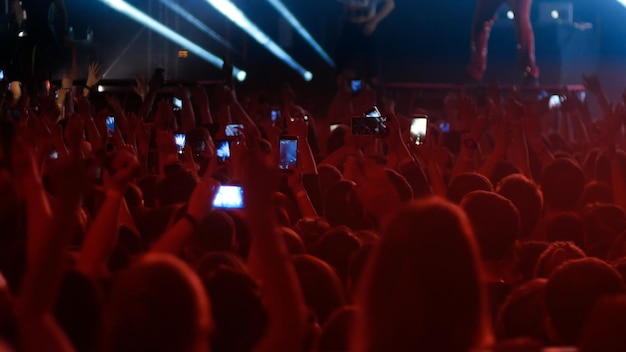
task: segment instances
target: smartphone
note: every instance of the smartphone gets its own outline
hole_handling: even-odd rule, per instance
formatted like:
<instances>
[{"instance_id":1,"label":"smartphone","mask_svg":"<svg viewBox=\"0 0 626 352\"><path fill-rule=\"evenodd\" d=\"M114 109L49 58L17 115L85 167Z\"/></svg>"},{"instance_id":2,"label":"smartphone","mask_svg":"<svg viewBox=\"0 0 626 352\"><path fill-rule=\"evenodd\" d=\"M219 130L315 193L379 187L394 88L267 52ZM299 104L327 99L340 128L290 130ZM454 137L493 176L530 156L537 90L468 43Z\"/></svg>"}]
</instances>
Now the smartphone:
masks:
<instances>
[{"instance_id":1,"label":"smartphone","mask_svg":"<svg viewBox=\"0 0 626 352\"><path fill-rule=\"evenodd\" d=\"M297 137L291 136L281 136L279 144L279 151L280 155L279 168L282 170L289 170L295 168L297 165L297 151L298 141Z\"/></svg>"},{"instance_id":2,"label":"smartphone","mask_svg":"<svg viewBox=\"0 0 626 352\"><path fill-rule=\"evenodd\" d=\"M562 101L562 97L558 95L552 95L549 100L548 105L550 110L554 110L560 108Z\"/></svg>"},{"instance_id":3,"label":"smartphone","mask_svg":"<svg viewBox=\"0 0 626 352\"><path fill-rule=\"evenodd\" d=\"M54 150L49 153L48 158L50 160L57 160L58 158L58 151Z\"/></svg>"},{"instance_id":4,"label":"smartphone","mask_svg":"<svg viewBox=\"0 0 626 352\"><path fill-rule=\"evenodd\" d=\"M378 118L383 117L376 106L372 107L372 108L365 112L365 116L368 117L374 117Z\"/></svg>"},{"instance_id":5,"label":"smartphone","mask_svg":"<svg viewBox=\"0 0 626 352\"><path fill-rule=\"evenodd\" d=\"M216 155L220 164L223 164L225 161L230 160L230 145L229 141L223 140L219 141L216 141Z\"/></svg>"},{"instance_id":6,"label":"smartphone","mask_svg":"<svg viewBox=\"0 0 626 352\"><path fill-rule=\"evenodd\" d=\"M3 81L5 78L4 70L1 70L0 68L0 81Z\"/></svg>"},{"instance_id":7,"label":"smartphone","mask_svg":"<svg viewBox=\"0 0 626 352\"><path fill-rule=\"evenodd\" d=\"M442 133L449 133L450 131L450 123L446 121L440 121L439 124L439 128Z\"/></svg>"},{"instance_id":8,"label":"smartphone","mask_svg":"<svg viewBox=\"0 0 626 352\"><path fill-rule=\"evenodd\" d=\"M182 133L176 133L174 135L176 146L177 146L178 154L184 154L184 150L186 145L186 134Z\"/></svg>"},{"instance_id":9,"label":"smartphone","mask_svg":"<svg viewBox=\"0 0 626 352\"><path fill-rule=\"evenodd\" d=\"M229 137L232 137L239 136L244 128L242 124L227 124L225 128L225 135Z\"/></svg>"},{"instance_id":10,"label":"smartphone","mask_svg":"<svg viewBox=\"0 0 626 352\"><path fill-rule=\"evenodd\" d=\"M213 200L212 204L214 208L233 209L241 209L244 207L243 190L241 186L231 185L219 185L218 191Z\"/></svg>"},{"instance_id":11,"label":"smartphone","mask_svg":"<svg viewBox=\"0 0 626 352\"><path fill-rule=\"evenodd\" d=\"M272 122L276 122L277 120L281 118L281 109L279 108L272 108L270 113L271 119Z\"/></svg>"},{"instance_id":12,"label":"smartphone","mask_svg":"<svg viewBox=\"0 0 626 352\"><path fill-rule=\"evenodd\" d=\"M341 125L340 123L334 123L329 125L330 133L332 133L335 129Z\"/></svg>"},{"instance_id":13,"label":"smartphone","mask_svg":"<svg viewBox=\"0 0 626 352\"><path fill-rule=\"evenodd\" d=\"M57 100L58 100L59 96L59 92L58 89L54 91L54 99Z\"/></svg>"},{"instance_id":14,"label":"smartphone","mask_svg":"<svg viewBox=\"0 0 626 352\"><path fill-rule=\"evenodd\" d=\"M388 134L388 129L383 118L352 117L352 135L362 135L385 136Z\"/></svg>"},{"instance_id":15,"label":"smartphone","mask_svg":"<svg viewBox=\"0 0 626 352\"><path fill-rule=\"evenodd\" d=\"M181 111L182 109L182 100L177 98L178 97L173 97L172 99L172 103L173 111Z\"/></svg>"},{"instance_id":16,"label":"smartphone","mask_svg":"<svg viewBox=\"0 0 626 352\"><path fill-rule=\"evenodd\" d=\"M422 114L412 115L412 120L410 128L410 139L417 145L422 145L426 139L428 123L428 116Z\"/></svg>"},{"instance_id":17,"label":"smartphone","mask_svg":"<svg viewBox=\"0 0 626 352\"><path fill-rule=\"evenodd\" d=\"M351 90L353 95L356 95L360 93L363 88L363 82L362 80L354 79L356 80L351 80Z\"/></svg>"},{"instance_id":18,"label":"smartphone","mask_svg":"<svg viewBox=\"0 0 626 352\"><path fill-rule=\"evenodd\" d=\"M113 116L108 116L106 119L106 126L108 135L110 136L114 133L115 129L115 117Z\"/></svg>"}]
</instances>

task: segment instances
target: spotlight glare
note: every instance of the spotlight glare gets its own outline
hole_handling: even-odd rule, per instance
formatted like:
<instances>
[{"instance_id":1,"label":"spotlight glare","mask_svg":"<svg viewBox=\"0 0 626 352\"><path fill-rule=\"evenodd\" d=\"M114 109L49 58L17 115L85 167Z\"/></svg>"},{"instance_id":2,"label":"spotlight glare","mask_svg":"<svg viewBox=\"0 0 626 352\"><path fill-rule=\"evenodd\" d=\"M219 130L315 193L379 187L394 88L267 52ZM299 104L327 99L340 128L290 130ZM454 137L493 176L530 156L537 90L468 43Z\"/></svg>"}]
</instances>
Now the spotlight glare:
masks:
<instances>
[{"instance_id":1,"label":"spotlight glare","mask_svg":"<svg viewBox=\"0 0 626 352\"><path fill-rule=\"evenodd\" d=\"M27 33L25 30L20 30L18 33L18 37L22 38L25 37L26 37Z\"/></svg>"},{"instance_id":2,"label":"spotlight glare","mask_svg":"<svg viewBox=\"0 0 626 352\"><path fill-rule=\"evenodd\" d=\"M331 67L335 68L335 63L319 44L315 40L305 28L301 24L296 18L286 7L280 0L267 0L283 17L313 48Z\"/></svg>"},{"instance_id":3,"label":"spotlight glare","mask_svg":"<svg viewBox=\"0 0 626 352\"><path fill-rule=\"evenodd\" d=\"M160 2L174 12L201 31L203 32L221 44L230 49L233 50L233 49L229 42L190 13L178 4L171 0L159 0Z\"/></svg>"},{"instance_id":4,"label":"spotlight glare","mask_svg":"<svg viewBox=\"0 0 626 352\"><path fill-rule=\"evenodd\" d=\"M101 93L104 92L104 87L102 85L98 85L97 87L97 91Z\"/></svg>"},{"instance_id":5,"label":"spotlight glare","mask_svg":"<svg viewBox=\"0 0 626 352\"><path fill-rule=\"evenodd\" d=\"M551 17L554 19L558 19L559 17L559 12L556 10L552 10L551 13Z\"/></svg>"},{"instance_id":6,"label":"spotlight glare","mask_svg":"<svg viewBox=\"0 0 626 352\"><path fill-rule=\"evenodd\" d=\"M246 71L240 70L236 75L236 77L238 81L242 82L246 79L247 75Z\"/></svg>"},{"instance_id":7,"label":"spotlight glare","mask_svg":"<svg viewBox=\"0 0 626 352\"><path fill-rule=\"evenodd\" d=\"M513 12L514 11L509 10L506 14L508 19L513 20L515 16Z\"/></svg>"},{"instance_id":8,"label":"spotlight glare","mask_svg":"<svg viewBox=\"0 0 626 352\"><path fill-rule=\"evenodd\" d=\"M305 71L307 72L304 72L303 76L305 80L306 81L308 82L312 80L313 78L313 74L309 71Z\"/></svg>"},{"instance_id":9,"label":"spotlight glare","mask_svg":"<svg viewBox=\"0 0 626 352\"><path fill-rule=\"evenodd\" d=\"M250 35L260 44L264 46L278 58L284 62L293 69L297 71L301 75L308 71L305 69L290 56L277 44L273 41L251 21L246 17L244 13L229 0L206 0L209 4Z\"/></svg>"},{"instance_id":10,"label":"spotlight glare","mask_svg":"<svg viewBox=\"0 0 626 352\"><path fill-rule=\"evenodd\" d=\"M219 68L223 67L223 60L194 43L151 17L123 0L100 0L112 8L136 21L158 33L170 40L187 49L201 58ZM241 70L235 67L233 69L233 75L237 75Z\"/></svg>"}]
</instances>

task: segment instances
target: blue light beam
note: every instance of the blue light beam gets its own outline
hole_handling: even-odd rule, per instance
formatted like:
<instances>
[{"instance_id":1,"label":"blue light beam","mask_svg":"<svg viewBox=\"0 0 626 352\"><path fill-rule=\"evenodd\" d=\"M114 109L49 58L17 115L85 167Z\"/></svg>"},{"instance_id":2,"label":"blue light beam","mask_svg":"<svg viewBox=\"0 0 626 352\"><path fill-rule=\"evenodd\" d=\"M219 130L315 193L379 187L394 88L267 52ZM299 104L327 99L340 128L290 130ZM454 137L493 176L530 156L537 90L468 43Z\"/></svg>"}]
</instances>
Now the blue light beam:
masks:
<instances>
[{"instance_id":1,"label":"blue light beam","mask_svg":"<svg viewBox=\"0 0 626 352\"><path fill-rule=\"evenodd\" d=\"M112 8L162 35L168 39L178 44L208 62L219 68L223 66L223 60L215 55L211 53L149 16L143 12L122 0L100 0ZM233 75L240 81L245 80L247 74L243 70L233 67Z\"/></svg>"},{"instance_id":2,"label":"blue light beam","mask_svg":"<svg viewBox=\"0 0 626 352\"><path fill-rule=\"evenodd\" d=\"M177 14L199 30L206 34L213 39L229 49L234 50L234 49L228 41L198 19L189 12L173 1L171 0L159 0L162 4Z\"/></svg>"},{"instance_id":3,"label":"blue light beam","mask_svg":"<svg viewBox=\"0 0 626 352\"><path fill-rule=\"evenodd\" d=\"M301 37L306 40L309 44L330 66L334 68L335 64L334 62L326 52L315 40L305 28L301 24L297 19L286 7L280 0L267 0L267 2L275 8L292 27L299 33Z\"/></svg>"},{"instance_id":4,"label":"blue light beam","mask_svg":"<svg viewBox=\"0 0 626 352\"><path fill-rule=\"evenodd\" d=\"M208 3L255 39L257 42L265 47L278 58L300 74L306 81L310 81L313 77L312 73L307 70L298 63L288 54L253 23L246 17L244 13L229 0L206 0Z\"/></svg>"}]
</instances>

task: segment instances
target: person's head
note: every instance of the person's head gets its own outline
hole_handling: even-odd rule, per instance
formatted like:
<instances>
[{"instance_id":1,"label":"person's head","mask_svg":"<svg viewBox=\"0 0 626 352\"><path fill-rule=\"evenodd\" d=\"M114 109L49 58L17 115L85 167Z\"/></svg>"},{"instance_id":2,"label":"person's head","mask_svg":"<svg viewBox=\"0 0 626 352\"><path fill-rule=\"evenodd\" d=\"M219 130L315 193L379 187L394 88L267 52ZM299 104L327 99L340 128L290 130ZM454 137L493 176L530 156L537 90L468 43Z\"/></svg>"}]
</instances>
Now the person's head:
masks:
<instances>
[{"instance_id":1,"label":"person's head","mask_svg":"<svg viewBox=\"0 0 626 352\"><path fill-rule=\"evenodd\" d=\"M540 184L546 205L551 210L575 210L579 200L583 192L585 184L585 177L581 169L572 159L563 158L555 160L543 170Z\"/></svg>"},{"instance_id":2,"label":"person's head","mask_svg":"<svg viewBox=\"0 0 626 352\"><path fill-rule=\"evenodd\" d=\"M354 189L356 185L354 182L347 180L341 180L330 187L327 191L324 197L324 211L326 219L331 226L337 226L344 225L354 229L358 229L367 228L366 223L365 212L360 202L356 196Z\"/></svg>"},{"instance_id":3,"label":"person's head","mask_svg":"<svg viewBox=\"0 0 626 352\"><path fill-rule=\"evenodd\" d=\"M586 257L585 253L572 242L553 242L546 248L537 261L535 269L535 277L540 278L546 278L550 276L550 274L562 264L567 261Z\"/></svg>"},{"instance_id":4,"label":"person's head","mask_svg":"<svg viewBox=\"0 0 626 352\"><path fill-rule=\"evenodd\" d=\"M262 302L261 293L257 283L246 273L226 267L220 267L201 278L212 305L212 314L215 325L211 338L211 351L215 352L246 351L252 350L263 336L267 328L268 317Z\"/></svg>"},{"instance_id":5,"label":"person's head","mask_svg":"<svg viewBox=\"0 0 626 352\"><path fill-rule=\"evenodd\" d=\"M483 260L490 261L500 261L510 252L520 232L520 226L519 213L511 201L495 193L486 191L474 191L466 195L461 202L460 206L466 213L472 225L473 229Z\"/></svg>"},{"instance_id":6,"label":"person's head","mask_svg":"<svg viewBox=\"0 0 626 352\"><path fill-rule=\"evenodd\" d=\"M326 220L321 217L316 218L303 218L298 220L294 226L294 229L302 239L304 242L307 252L311 252L317 242L330 228L330 226Z\"/></svg>"},{"instance_id":7,"label":"person's head","mask_svg":"<svg viewBox=\"0 0 626 352\"><path fill-rule=\"evenodd\" d=\"M357 320L351 348L355 351L392 351L399 350L422 351L460 351L482 346L489 338L488 330L489 320L478 249L473 238L471 226L463 212L457 207L441 199L432 198L412 202L395 213L384 230L381 241L366 268L356 299L363 311Z\"/></svg>"},{"instance_id":8,"label":"person's head","mask_svg":"<svg viewBox=\"0 0 626 352\"><path fill-rule=\"evenodd\" d=\"M287 227L281 226L278 230L281 235L289 254L294 255L303 254L306 252L304 243L301 237L293 230Z\"/></svg>"},{"instance_id":9,"label":"person's head","mask_svg":"<svg viewBox=\"0 0 626 352\"><path fill-rule=\"evenodd\" d=\"M317 167L318 171L318 177L320 185L320 190L323 197L330 186L343 179L341 171L334 166L326 164L322 164Z\"/></svg>"},{"instance_id":10,"label":"person's head","mask_svg":"<svg viewBox=\"0 0 626 352\"><path fill-rule=\"evenodd\" d=\"M206 346L211 322L209 301L200 281L196 274L181 261L172 256L164 254L149 254L144 256L125 271L119 275L113 284L108 304L104 312L102 335L99 343L107 351L195 351L200 346Z\"/></svg>"},{"instance_id":11,"label":"person's head","mask_svg":"<svg viewBox=\"0 0 626 352\"><path fill-rule=\"evenodd\" d=\"M342 282L346 281L348 267L351 255L360 248L361 244L359 240L355 237L349 229L344 227L339 227L329 230L318 242L314 251L314 255L329 264L337 273Z\"/></svg>"},{"instance_id":12,"label":"person's head","mask_svg":"<svg viewBox=\"0 0 626 352\"><path fill-rule=\"evenodd\" d=\"M611 263L616 262L626 257L626 230L619 235L617 237L613 243L612 243L609 251L606 258L607 262Z\"/></svg>"},{"instance_id":13,"label":"person's head","mask_svg":"<svg viewBox=\"0 0 626 352\"><path fill-rule=\"evenodd\" d=\"M157 182L156 187L156 198L160 207L186 202L195 188L198 182L197 177L187 170L180 169L172 172Z\"/></svg>"},{"instance_id":14,"label":"person's head","mask_svg":"<svg viewBox=\"0 0 626 352\"><path fill-rule=\"evenodd\" d=\"M567 241L572 242L577 246L584 249L585 233L583 219L577 213L561 213L553 216L548 221L546 232L546 239L548 242Z\"/></svg>"},{"instance_id":15,"label":"person's head","mask_svg":"<svg viewBox=\"0 0 626 352\"><path fill-rule=\"evenodd\" d=\"M579 202L579 206L581 209L589 205L597 203L604 203L609 204L613 203L613 195L611 186L607 184L602 182L593 181L586 184L583 193Z\"/></svg>"},{"instance_id":16,"label":"person's head","mask_svg":"<svg viewBox=\"0 0 626 352\"><path fill-rule=\"evenodd\" d=\"M585 242L585 249L588 255L600 258L605 259L609 251L611 246L618 236L620 234L626 230L626 215L623 209L615 205L609 204L596 204L585 208L583 215L584 226L586 235Z\"/></svg>"},{"instance_id":17,"label":"person's head","mask_svg":"<svg viewBox=\"0 0 626 352\"><path fill-rule=\"evenodd\" d=\"M501 180L512 175L522 175L521 170L512 162L508 160L500 160L497 164L490 178L491 183L495 186L499 184Z\"/></svg>"},{"instance_id":18,"label":"person's head","mask_svg":"<svg viewBox=\"0 0 626 352\"><path fill-rule=\"evenodd\" d=\"M319 259L309 255L297 255L292 258L306 304L315 314L320 325L324 324L333 312L346 304L341 283L334 270L326 263Z\"/></svg>"},{"instance_id":19,"label":"person's head","mask_svg":"<svg viewBox=\"0 0 626 352\"><path fill-rule=\"evenodd\" d=\"M503 178L499 183L496 189L497 193L511 201L519 211L521 226L521 238L529 238L541 216L543 207L543 196L537 185L531 180L520 174L515 174Z\"/></svg>"},{"instance_id":20,"label":"person's head","mask_svg":"<svg viewBox=\"0 0 626 352\"><path fill-rule=\"evenodd\" d=\"M596 302L591 310L585 327L582 331L582 335L578 344L580 352L593 352L597 351L608 352L619 352L626 351L626 335L623 330L626 325L626 295L617 295L604 297Z\"/></svg>"},{"instance_id":21,"label":"person's head","mask_svg":"<svg viewBox=\"0 0 626 352\"><path fill-rule=\"evenodd\" d=\"M338 125L330 134L327 140L327 154L330 154L336 150L341 148L344 144L344 140L345 136L349 133L349 127L345 125Z\"/></svg>"},{"instance_id":22,"label":"person's head","mask_svg":"<svg viewBox=\"0 0 626 352\"><path fill-rule=\"evenodd\" d=\"M222 267L241 272L247 273L247 269L245 264L241 258L232 252L209 252L199 260L195 268L197 274L202 278L207 277L214 271Z\"/></svg>"},{"instance_id":23,"label":"person's head","mask_svg":"<svg viewBox=\"0 0 626 352\"><path fill-rule=\"evenodd\" d=\"M206 217L194 231L185 249L185 254L190 263L195 263L207 253L215 251L236 252L237 246L234 223L231 217L223 211L219 210L214 210L206 216ZM186 212L186 208L182 208L182 213Z\"/></svg>"},{"instance_id":24,"label":"person's head","mask_svg":"<svg viewBox=\"0 0 626 352\"><path fill-rule=\"evenodd\" d=\"M576 344L582 332L592 306L605 295L624 293L624 287L622 279L617 271L603 261L593 258L584 258L569 261L560 266L550 275L546 288L546 305L550 321L559 343L570 345Z\"/></svg>"},{"instance_id":25,"label":"person's head","mask_svg":"<svg viewBox=\"0 0 626 352\"><path fill-rule=\"evenodd\" d=\"M321 335L319 341L319 352L327 352L348 351L349 349L350 333L351 332L358 314L356 307L351 306L346 306L337 310L329 317L327 321L322 327Z\"/></svg>"},{"instance_id":26,"label":"person's head","mask_svg":"<svg viewBox=\"0 0 626 352\"><path fill-rule=\"evenodd\" d=\"M464 173L457 176L452 179L446 193L446 198L450 201L456 204L459 204L465 195L471 192L479 190L488 191L493 191L493 186L489 180L489 179L482 175L477 173Z\"/></svg>"},{"instance_id":27,"label":"person's head","mask_svg":"<svg viewBox=\"0 0 626 352\"><path fill-rule=\"evenodd\" d=\"M404 176L401 175L397 172L391 169L385 169L385 174L386 172L388 178L393 185L399 197L401 202L407 202L413 199L413 189Z\"/></svg>"},{"instance_id":28,"label":"person's head","mask_svg":"<svg viewBox=\"0 0 626 352\"><path fill-rule=\"evenodd\" d=\"M547 342L549 337L544 324L547 317L547 313L545 305L545 291L547 279L535 279L528 282L512 291L500 309L495 327L495 333L498 340L528 337L536 339L540 341Z\"/></svg>"},{"instance_id":29,"label":"person's head","mask_svg":"<svg viewBox=\"0 0 626 352\"><path fill-rule=\"evenodd\" d=\"M535 269L538 261L541 255L550 245L548 242L538 241L518 242L515 243L514 251L515 257L517 260L517 268L524 282L529 281L534 278Z\"/></svg>"}]
</instances>

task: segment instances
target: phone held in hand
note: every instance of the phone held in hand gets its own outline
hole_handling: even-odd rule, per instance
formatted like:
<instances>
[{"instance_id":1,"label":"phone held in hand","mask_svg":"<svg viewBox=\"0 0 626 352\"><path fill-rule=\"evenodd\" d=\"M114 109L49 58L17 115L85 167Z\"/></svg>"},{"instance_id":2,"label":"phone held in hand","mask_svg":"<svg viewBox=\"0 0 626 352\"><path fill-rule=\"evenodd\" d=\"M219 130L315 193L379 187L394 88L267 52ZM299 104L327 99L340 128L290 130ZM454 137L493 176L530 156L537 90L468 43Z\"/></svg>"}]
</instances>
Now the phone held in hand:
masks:
<instances>
[{"instance_id":1,"label":"phone held in hand","mask_svg":"<svg viewBox=\"0 0 626 352\"><path fill-rule=\"evenodd\" d=\"M230 152L230 142L226 140L219 140L221 141L216 141L216 156L218 159L218 163L223 164L227 161L230 160L231 155Z\"/></svg>"},{"instance_id":2,"label":"phone held in hand","mask_svg":"<svg viewBox=\"0 0 626 352\"><path fill-rule=\"evenodd\" d=\"M550 110L555 110L560 108L562 103L564 99L564 97L555 94L555 95L550 96L550 98L548 104Z\"/></svg>"},{"instance_id":3,"label":"phone held in hand","mask_svg":"<svg viewBox=\"0 0 626 352\"><path fill-rule=\"evenodd\" d=\"M352 135L366 135L382 137L388 135L389 131L385 123L384 118L358 117L352 117Z\"/></svg>"},{"instance_id":4,"label":"phone held in hand","mask_svg":"<svg viewBox=\"0 0 626 352\"><path fill-rule=\"evenodd\" d=\"M177 147L178 154L180 155L184 154L184 152L186 144L186 134L182 133L176 133L175 135L174 133L175 143Z\"/></svg>"},{"instance_id":5,"label":"phone held in hand","mask_svg":"<svg viewBox=\"0 0 626 352\"><path fill-rule=\"evenodd\" d=\"M382 116L380 112L376 106L373 106L373 107L365 112L365 117L376 118L381 118Z\"/></svg>"},{"instance_id":6,"label":"phone held in hand","mask_svg":"<svg viewBox=\"0 0 626 352\"><path fill-rule=\"evenodd\" d=\"M213 200L212 204L214 208L227 209L244 209L243 189L241 186L233 185L219 185L218 191Z\"/></svg>"},{"instance_id":7,"label":"phone held in hand","mask_svg":"<svg viewBox=\"0 0 626 352\"><path fill-rule=\"evenodd\" d=\"M225 135L228 137L235 137L241 135L244 128L245 127L241 124L229 124L225 126Z\"/></svg>"},{"instance_id":8,"label":"phone held in hand","mask_svg":"<svg viewBox=\"0 0 626 352\"><path fill-rule=\"evenodd\" d=\"M178 97L173 97L172 100L172 105L173 111L181 111L182 109L182 104L183 104L182 100L177 98Z\"/></svg>"},{"instance_id":9,"label":"phone held in hand","mask_svg":"<svg viewBox=\"0 0 626 352\"><path fill-rule=\"evenodd\" d=\"M107 133L109 137L112 136L115 131L115 117L113 116L108 116L105 121L106 123Z\"/></svg>"},{"instance_id":10,"label":"phone held in hand","mask_svg":"<svg viewBox=\"0 0 626 352\"><path fill-rule=\"evenodd\" d=\"M272 109L271 107L270 117L272 122L275 122L281 118L281 109L277 107L273 107Z\"/></svg>"},{"instance_id":11,"label":"phone held in hand","mask_svg":"<svg viewBox=\"0 0 626 352\"><path fill-rule=\"evenodd\" d=\"M450 131L450 123L447 121L440 121L439 124L439 128L442 133L449 133Z\"/></svg>"},{"instance_id":12,"label":"phone held in hand","mask_svg":"<svg viewBox=\"0 0 626 352\"><path fill-rule=\"evenodd\" d=\"M422 145L425 141L427 133L428 123L428 116L423 114L415 114L417 115L412 115L412 119L410 129L410 140L417 145Z\"/></svg>"},{"instance_id":13,"label":"phone held in hand","mask_svg":"<svg viewBox=\"0 0 626 352\"><path fill-rule=\"evenodd\" d=\"M297 153L298 141L297 137L293 136L281 136L279 143L279 151L280 155L279 168L282 170L289 170L294 169L297 165Z\"/></svg>"},{"instance_id":14,"label":"phone held in hand","mask_svg":"<svg viewBox=\"0 0 626 352\"><path fill-rule=\"evenodd\" d=\"M362 91L363 87L363 81L359 79L354 79L352 80L351 81L351 91L353 95L357 95Z\"/></svg>"}]
</instances>

